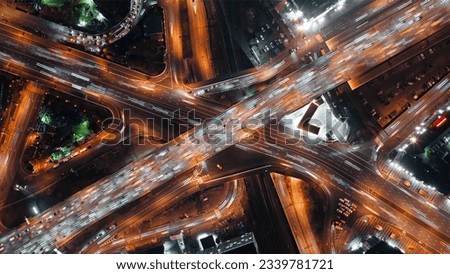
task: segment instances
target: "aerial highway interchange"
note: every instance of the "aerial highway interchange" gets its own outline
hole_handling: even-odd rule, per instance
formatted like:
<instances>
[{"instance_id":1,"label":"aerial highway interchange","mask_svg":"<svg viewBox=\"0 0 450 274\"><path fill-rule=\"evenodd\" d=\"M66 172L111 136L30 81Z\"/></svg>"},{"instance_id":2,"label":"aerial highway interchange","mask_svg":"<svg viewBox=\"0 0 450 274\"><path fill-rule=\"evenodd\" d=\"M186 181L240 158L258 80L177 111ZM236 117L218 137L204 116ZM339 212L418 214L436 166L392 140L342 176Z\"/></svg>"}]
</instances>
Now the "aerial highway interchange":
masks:
<instances>
[{"instance_id":1,"label":"aerial highway interchange","mask_svg":"<svg viewBox=\"0 0 450 274\"><path fill-rule=\"evenodd\" d=\"M14 206L7 203L8 194L15 186L14 177L20 156L19 149L36 114L38 102L48 89L77 97L110 110L112 119L90 142L94 145L86 153L69 160L66 165L96 152L107 153L109 148L118 146L127 139L131 126L126 118L130 111L140 119L168 119L183 126L175 133L161 133L164 143L140 148L141 156L47 209L27 218L21 225L14 227L0 226L0 253L52 253L56 252L117 253L133 250L133 246L149 245L178 237L184 233L196 234L215 230L220 222L242 211L236 203L244 196L244 178L258 172L270 173L299 253L350 253L352 241L341 238L335 224L336 204L342 196L350 199L372 225L373 234L400 230L403 238L396 243L403 252L450 253L450 199L437 192L431 200L401 183L406 177L396 169L389 154L438 108L446 106L450 93L450 79L448 74L431 87L426 94L375 136L361 144L326 142L315 144L297 140L294 145L285 141L292 137L280 127L268 127L274 120L279 121L344 83L356 81L377 66L392 59L431 36L450 37L450 4L447 0L403 1L338 1L333 11L325 14L323 25L307 28L287 22L293 36L278 53L267 62L252 68L217 77L211 62L213 53L209 48L208 18L203 1L160 0L156 1L130 0L130 12L124 20L107 31L78 40L82 31L63 26L15 9L10 4L0 3L0 62L2 71L28 80L12 119L4 124L6 137L0 145L0 204L2 208ZM151 76L103 58L98 54L102 48L124 37L153 5L160 5L164 11L165 57L166 68L159 75ZM198 192L221 185L226 190L220 204L197 216L175 219L136 234L121 233L135 222L154 217ZM322 242L302 216L306 203L299 203L284 183L295 184L295 179L285 179L283 172L316 185L327 196ZM231 148L269 158L258 165L241 166L241 170L227 170L227 161L234 162L233 158L220 156ZM259 88L256 92L229 106L211 99L214 94L222 94L255 86ZM185 35L191 35L192 66L198 73L200 81L187 82L182 43ZM180 11L181 1L187 6L191 34L183 32ZM33 175L37 181L40 175L55 178L60 167L53 168L49 163ZM327 47L326 53L305 64L302 57L320 47ZM25 24L43 30L45 37L23 28ZM95 239L86 240L85 233L92 230L101 231ZM119 216L113 214L131 204L135 208ZM147 128L144 135L152 135L153 128ZM217 168L209 172L206 165Z\"/></svg>"}]
</instances>

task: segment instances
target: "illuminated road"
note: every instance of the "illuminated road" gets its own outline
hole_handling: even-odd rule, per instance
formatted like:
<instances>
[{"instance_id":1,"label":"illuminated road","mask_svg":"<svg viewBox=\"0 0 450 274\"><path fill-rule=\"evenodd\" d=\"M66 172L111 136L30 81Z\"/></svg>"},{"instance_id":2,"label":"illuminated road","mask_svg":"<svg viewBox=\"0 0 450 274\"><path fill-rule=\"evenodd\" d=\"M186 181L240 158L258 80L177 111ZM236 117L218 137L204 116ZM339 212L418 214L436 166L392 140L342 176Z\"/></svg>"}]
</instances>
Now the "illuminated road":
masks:
<instances>
[{"instance_id":1,"label":"illuminated road","mask_svg":"<svg viewBox=\"0 0 450 274\"><path fill-rule=\"evenodd\" d=\"M118 65L73 49L69 50L65 47L55 43L48 42L44 39L27 34L23 35L19 30L4 25L0 31L0 37L4 38L0 43L0 59L4 69L14 74L20 75L33 80L47 81L51 87L56 86L64 86L73 89L72 94L95 99L115 101L125 109L131 107L154 113L161 117L173 117L175 112L180 110L180 117L188 117L189 107L180 108L184 106L195 106L197 117L204 119L215 115L222 110L222 107L192 96L184 92L170 91L170 88L162 85L147 86L147 76L139 72L124 68ZM184 123L193 124L192 120L185 120ZM41 56L48 56L43 61ZM47 50L50 45L52 50Z\"/></svg>"},{"instance_id":2,"label":"illuminated road","mask_svg":"<svg viewBox=\"0 0 450 274\"><path fill-rule=\"evenodd\" d=\"M376 156L378 170L386 177L394 179L396 171L396 166L390 163L389 154L393 149L410 140L410 136L416 131L416 127L421 124L424 120L432 114L437 111L436 106L444 106L450 98L450 75L447 75L436 85L421 98L421 100L396 119L396 121L377 136L379 147ZM432 201L428 201L417 193L418 189L425 186L419 187L416 183L409 189L404 189L402 185L397 186L407 195L431 204L435 206L450 216L450 200L443 195L436 195ZM407 178L412 177L407 174L402 174L402 176ZM391 180L398 184L400 180ZM433 192L430 188L429 192Z\"/></svg>"},{"instance_id":3,"label":"illuminated road","mask_svg":"<svg viewBox=\"0 0 450 274\"><path fill-rule=\"evenodd\" d=\"M92 34L77 30L43 19L31 14L17 10L4 2L0 3L1 11L1 21L11 23L27 31L30 30L38 30L54 41L63 41L72 43L82 45L89 51L96 52L100 52L101 48L118 40L127 34L140 20L142 18L146 8L156 4L156 1L130 0L130 10L123 20L103 33Z\"/></svg>"},{"instance_id":4,"label":"illuminated road","mask_svg":"<svg viewBox=\"0 0 450 274\"><path fill-rule=\"evenodd\" d=\"M364 30L356 39L341 41L342 45L330 54L321 58L310 66L292 73L285 78L283 83L277 82L269 86L255 97L242 101L217 117L225 127L228 134L217 134L213 140L206 135L204 128L216 128L217 124L213 121L206 122L204 127L191 130L165 145L148 156L129 165L125 168L109 177L103 179L32 220L30 232L22 232L24 238L19 240L12 236L18 233L14 230L3 235L0 242L5 243L5 252L35 252L39 253L51 250L75 236L78 230L107 215L113 210L150 192L182 172L193 167L224 149L251 135L249 128L257 130L268 122L263 113L272 109L272 115L279 117L284 116L340 83L359 71L370 68L399 52L421 39L421 33L429 34L447 25L450 8L436 0L435 8L422 7L420 11L421 16L420 23L408 24L399 24L397 14L375 26L376 30L370 29ZM428 209L427 215L433 224L420 223L419 232L423 230L424 240L436 250L448 251L442 246L435 246L440 236L448 243L448 224L440 233L436 233L437 229L430 227L436 225L440 229L442 224L436 223L441 217L432 209ZM410 214L401 210L403 206L397 205L396 210L408 217L404 220L405 227L414 227ZM364 49L357 55L353 54L353 48ZM238 119L245 127L233 126ZM445 18L440 23L434 24L437 18ZM381 196L375 192L370 192L379 200ZM390 206L394 206L386 199L382 201ZM24 231L27 226L21 226L17 230ZM370 38L370 43L366 40Z\"/></svg>"},{"instance_id":5,"label":"illuminated road","mask_svg":"<svg viewBox=\"0 0 450 274\"><path fill-rule=\"evenodd\" d=\"M320 254L321 252L318 245L318 241L312 229L310 221L308 217L308 204L305 202L307 197L300 189L300 184L306 183L296 178L290 177L286 177L283 175L275 173L270 173L284 210L299 250L303 254Z\"/></svg>"},{"instance_id":6,"label":"illuminated road","mask_svg":"<svg viewBox=\"0 0 450 274\"><path fill-rule=\"evenodd\" d=\"M193 60L196 65L196 71L198 71L200 75L199 81L206 80L214 78L215 75L212 64L211 65L212 56L210 48L210 42L207 22L208 22L205 8L203 0L197 0L195 1L186 1L189 17L189 21L191 37L190 36L193 53Z\"/></svg>"},{"instance_id":7,"label":"illuminated road","mask_svg":"<svg viewBox=\"0 0 450 274\"><path fill-rule=\"evenodd\" d=\"M406 195L397 187L379 175L376 171L376 165L352 152L343 145L335 148L335 144L313 145L293 145L285 144L285 135L272 131L270 136L276 140L275 144L265 143L260 143L252 145L243 145L243 147L267 154L305 169L312 179L326 185L332 192L339 191L345 195L358 201L376 215L403 229L423 242L436 251L443 253L448 253L450 249L449 241L450 229L450 221L448 214L436 210L423 201ZM426 216L426 223L420 216Z\"/></svg>"},{"instance_id":8,"label":"illuminated road","mask_svg":"<svg viewBox=\"0 0 450 274\"><path fill-rule=\"evenodd\" d=\"M129 235L124 239L120 239L112 241L107 244L88 251L85 253L92 253L93 250L96 253L115 253L121 250L128 250L124 247L131 246L145 246L145 241L150 242L159 241L166 238L170 235L182 231L184 235L196 235L196 233L210 230L214 231L214 224L230 216L234 213L233 208L233 204L242 194L242 190L244 186L243 182L237 180L227 184L227 193L226 197L217 208L206 213L198 215L194 217L185 219L180 221L175 221L165 225L149 229L148 231L142 231L138 234L134 235ZM205 181L205 185L209 184ZM169 199L172 196L168 196Z\"/></svg>"},{"instance_id":9,"label":"illuminated road","mask_svg":"<svg viewBox=\"0 0 450 274\"><path fill-rule=\"evenodd\" d=\"M0 158L2 163L0 166L0 206L4 203L11 187L15 173L18 169L14 168L18 165L19 161L18 157L20 154L18 149L28 133L28 129L37 115L40 104L40 101L44 92L37 86L33 84L27 84L20 93L20 96L17 103L9 109L14 112L10 114L10 119L2 130L2 142L0 145Z\"/></svg>"}]
</instances>

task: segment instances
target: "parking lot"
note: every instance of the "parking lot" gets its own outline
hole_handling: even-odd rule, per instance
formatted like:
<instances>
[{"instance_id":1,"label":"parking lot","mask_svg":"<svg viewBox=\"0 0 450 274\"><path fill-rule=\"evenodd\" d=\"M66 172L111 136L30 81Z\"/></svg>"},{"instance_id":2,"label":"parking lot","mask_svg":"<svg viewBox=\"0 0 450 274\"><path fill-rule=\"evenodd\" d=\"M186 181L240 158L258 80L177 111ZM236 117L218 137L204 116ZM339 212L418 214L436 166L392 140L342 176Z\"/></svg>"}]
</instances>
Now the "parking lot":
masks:
<instances>
[{"instance_id":1,"label":"parking lot","mask_svg":"<svg viewBox=\"0 0 450 274\"><path fill-rule=\"evenodd\" d=\"M387 126L397 117L416 102L444 76L450 71L450 55L447 54L450 46L450 38L448 38L440 43L424 50L398 66L350 92L358 94L355 96L351 96L352 104L361 106L361 110L363 117L367 116L383 128Z\"/></svg>"},{"instance_id":2,"label":"parking lot","mask_svg":"<svg viewBox=\"0 0 450 274\"><path fill-rule=\"evenodd\" d=\"M343 230L347 223L346 219L350 217L350 215L356 211L357 207L358 206L349 200L350 199L344 198L339 198L338 204L337 205L336 214L337 220L335 220L333 224L336 229L339 230Z\"/></svg>"},{"instance_id":3,"label":"parking lot","mask_svg":"<svg viewBox=\"0 0 450 274\"><path fill-rule=\"evenodd\" d=\"M253 57L253 61L258 65L265 63L269 59L273 57L286 47L283 45L289 41L285 36L280 30L280 26L273 20L263 24L256 29L254 33L255 37L249 40L250 53Z\"/></svg>"}]
</instances>

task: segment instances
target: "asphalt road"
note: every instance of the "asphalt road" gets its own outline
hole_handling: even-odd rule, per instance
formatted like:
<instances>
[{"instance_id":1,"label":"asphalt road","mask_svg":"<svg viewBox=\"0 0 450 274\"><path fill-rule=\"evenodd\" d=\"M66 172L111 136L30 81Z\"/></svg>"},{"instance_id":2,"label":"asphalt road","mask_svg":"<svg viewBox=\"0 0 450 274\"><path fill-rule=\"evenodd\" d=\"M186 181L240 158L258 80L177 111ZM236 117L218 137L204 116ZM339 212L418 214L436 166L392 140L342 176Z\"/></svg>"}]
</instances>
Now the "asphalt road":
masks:
<instances>
[{"instance_id":1,"label":"asphalt road","mask_svg":"<svg viewBox=\"0 0 450 274\"><path fill-rule=\"evenodd\" d=\"M218 117L226 125L235 120L248 121L249 119L260 118L266 110L271 109L278 116L283 116L309 101L324 91L347 79L358 70L367 69L386 59L417 41L421 33L430 33L446 25L442 23L434 24L436 18L446 18L448 14L448 7L436 2L434 10L419 6L421 17L420 22L411 25L404 23L398 23L397 14L377 25L375 30L366 30L352 41L346 41L342 48L337 48L333 53L318 60L311 66L291 74L286 82L273 84L254 98L249 99L237 104ZM59 235L61 231L66 232L73 236L76 230L85 226L107 214L116 207L120 206L149 192L151 188L160 185L185 170L193 167L216 153L249 136L248 130L239 129L231 129L230 133L234 135L234 139L228 142L225 135L218 135L216 145L200 138L193 142L186 142L182 145L178 145L179 141L193 135L196 131L198 135L205 136L203 129L195 129L184 134L143 159L134 163L110 177L102 180L52 209L55 211L71 205L77 209L84 208L83 213L77 214L72 213L58 222L58 227L47 219L52 212L45 212L40 219L46 219L47 223L44 231L34 233L34 229L27 237L19 241L11 238L10 233L2 238L2 242L11 241L6 249L7 252L40 251L39 246L44 243L50 245L46 249L64 242ZM106 199L111 196L108 207L94 208L82 204L90 204L93 200L99 201L99 194ZM427 231L436 231L421 223L424 227L424 239L429 240L432 245L435 239ZM353 55L355 47L362 50L358 56ZM255 126L256 129L263 127L266 121L264 120ZM347 167L348 176L354 176ZM215 126L215 123L207 123L206 126ZM143 186L141 191L135 191L139 186ZM379 51L387 53L380 55ZM434 222L436 218L429 218Z\"/></svg>"}]
</instances>

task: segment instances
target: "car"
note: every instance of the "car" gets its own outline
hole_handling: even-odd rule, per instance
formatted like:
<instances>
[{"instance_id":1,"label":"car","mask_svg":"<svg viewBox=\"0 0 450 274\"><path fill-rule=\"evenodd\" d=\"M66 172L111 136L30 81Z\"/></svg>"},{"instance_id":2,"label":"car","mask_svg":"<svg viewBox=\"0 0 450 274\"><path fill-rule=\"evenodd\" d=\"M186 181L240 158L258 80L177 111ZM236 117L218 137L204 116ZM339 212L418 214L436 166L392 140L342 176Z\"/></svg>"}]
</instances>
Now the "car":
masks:
<instances>
[{"instance_id":1,"label":"car","mask_svg":"<svg viewBox=\"0 0 450 274\"><path fill-rule=\"evenodd\" d=\"M418 191L418 195L419 194L422 196L426 196L427 194L427 192L425 190L421 189L419 189Z\"/></svg>"},{"instance_id":2,"label":"car","mask_svg":"<svg viewBox=\"0 0 450 274\"><path fill-rule=\"evenodd\" d=\"M378 121L382 119L382 117L377 113L376 112L374 116L373 116L377 122Z\"/></svg>"},{"instance_id":3,"label":"car","mask_svg":"<svg viewBox=\"0 0 450 274\"><path fill-rule=\"evenodd\" d=\"M388 115L389 119L392 119L397 116L398 113L397 110L394 110Z\"/></svg>"},{"instance_id":4,"label":"car","mask_svg":"<svg viewBox=\"0 0 450 274\"><path fill-rule=\"evenodd\" d=\"M411 186L411 182L405 179L405 180L402 181L402 182L406 187L410 187Z\"/></svg>"}]
</instances>

